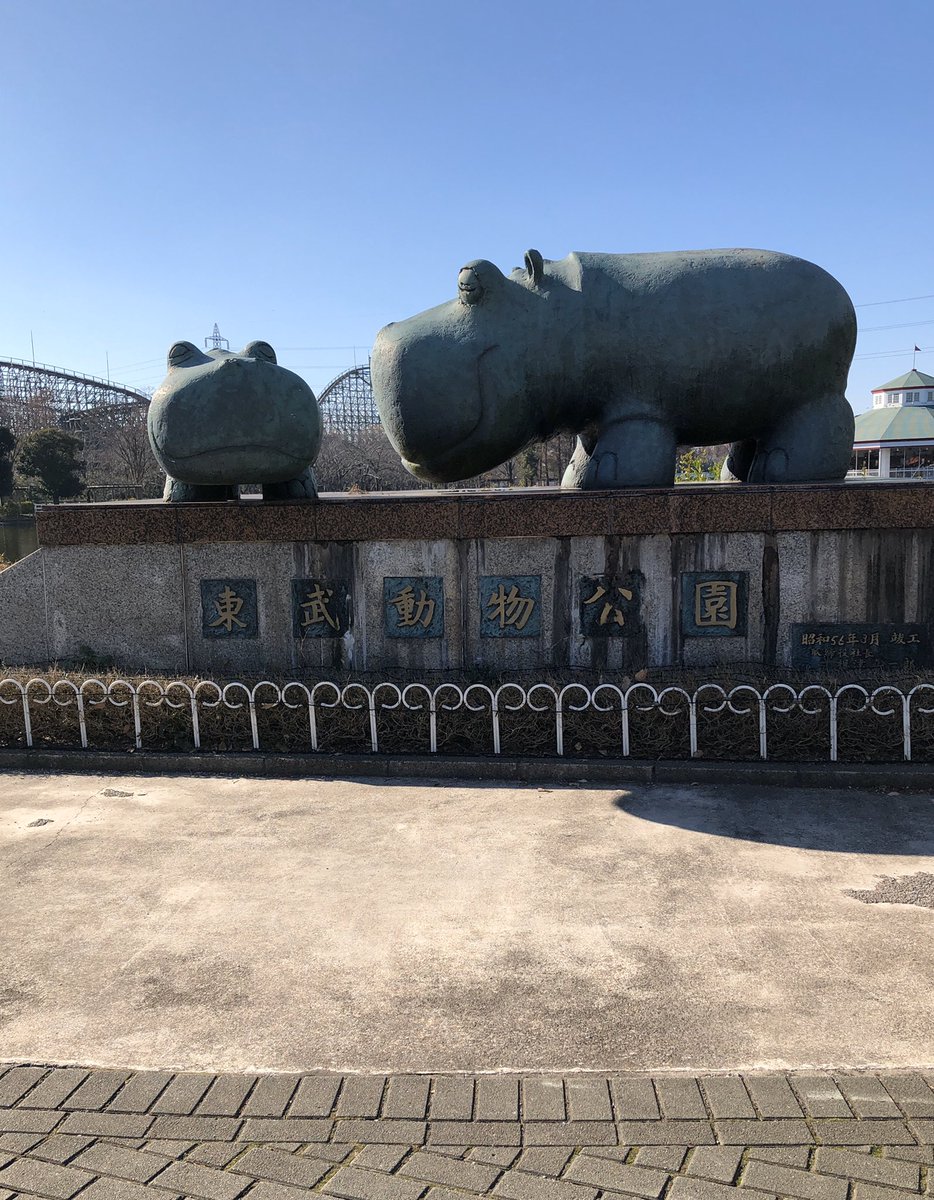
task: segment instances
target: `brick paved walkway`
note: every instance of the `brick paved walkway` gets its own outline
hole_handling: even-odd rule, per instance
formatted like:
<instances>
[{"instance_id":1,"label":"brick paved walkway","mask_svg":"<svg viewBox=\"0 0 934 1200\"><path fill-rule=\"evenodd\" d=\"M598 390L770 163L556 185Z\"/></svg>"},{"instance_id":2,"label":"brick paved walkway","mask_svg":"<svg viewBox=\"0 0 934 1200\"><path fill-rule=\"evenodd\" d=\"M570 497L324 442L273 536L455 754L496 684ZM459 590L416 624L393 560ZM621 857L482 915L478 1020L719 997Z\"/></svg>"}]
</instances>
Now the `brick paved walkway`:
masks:
<instances>
[{"instance_id":1,"label":"brick paved walkway","mask_svg":"<svg viewBox=\"0 0 934 1200\"><path fill-rule=\"evenodd\" d=\"M25 1197L95 1200L194 1198L198 1200L290 1200L316 1192L343 1200L454 1200L487 1194L507 1200L592 1200L624 1196L648 1200L728 1200L736 1189L796 1200L899 1200L911 1196L934 1197L934 1073L811 1073L699 1076L425 1076L233 1075L185 1074L0 1065L0 1200Z\"/></svg>"}]
</instances>

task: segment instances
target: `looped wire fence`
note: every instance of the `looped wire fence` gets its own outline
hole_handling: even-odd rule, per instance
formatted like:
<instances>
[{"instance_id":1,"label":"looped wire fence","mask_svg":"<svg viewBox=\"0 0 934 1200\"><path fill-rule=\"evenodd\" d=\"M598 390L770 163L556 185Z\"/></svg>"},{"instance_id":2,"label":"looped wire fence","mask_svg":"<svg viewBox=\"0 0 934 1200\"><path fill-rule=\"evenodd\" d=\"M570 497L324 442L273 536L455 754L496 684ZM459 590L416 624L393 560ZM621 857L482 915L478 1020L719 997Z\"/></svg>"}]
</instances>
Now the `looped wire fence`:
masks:
<instances>
[{"instance_id":1,"label":"looped wire fence","mask_svg":"<svg viewBox=\"0 0 934 1200\"><path fill-rule=\"evenodd\" d=\"M20 714L19 728L7 722L0 739L33 748L38 714L56 714L55 741L73 720L81 749L89 749L89 718L99 710L130 711L134 749L144 750L143 716L185 714L185 738L194 751L202 751L202 724L208 713L225 719L247 716L251 750L273 752L283 747L267 734L264 746L261 715L305 713L307 724L299 749L321 752L320 720L328 713L361 713L366 721L359 747L375 754L393 752L381 744L380 718L392 712L420 738L427 718L427 739L418 748L424 753L439 754L439 733L460 716L471 719L470 736L475 739L481 725L495 756L503 753L504 729L521 714L534 719L546 753L565 756L569 720L594 715L619 725L614 747L600 752L609 757L653 756L652 746L639 746L638 718L646 713L671 723L686 740L688 756L732 758L721 746L707 746L716 719L749 718L761 761L770 757L770 735L782 719L810 719L824 731L828 760L839 761L841 730L856 718L888 720L902 760L912 761L914 723L934 713L934 684L923 682L904 688L891 684L869 687L850 682L834 688L816 682L797 687L783 681L761 688L748 684L701 683L692 689L675 685L597 683L505 682L499 684L442 682L378 683L318 681L200 682L113 679L50 680L38 678L0 680L0 704ZM469 751L484 753L485 746L470 744Z\"/></svg>"}]
</instances>

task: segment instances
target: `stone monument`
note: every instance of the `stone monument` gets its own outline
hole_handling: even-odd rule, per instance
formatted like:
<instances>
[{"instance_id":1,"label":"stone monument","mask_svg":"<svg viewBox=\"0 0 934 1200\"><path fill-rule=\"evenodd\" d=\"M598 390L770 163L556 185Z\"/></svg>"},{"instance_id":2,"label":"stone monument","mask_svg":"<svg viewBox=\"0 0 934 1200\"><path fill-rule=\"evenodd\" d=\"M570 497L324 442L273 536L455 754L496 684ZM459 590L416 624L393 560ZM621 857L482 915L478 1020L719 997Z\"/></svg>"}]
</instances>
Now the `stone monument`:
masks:
<instances>
[{"instance_id":1,"label":"stone monument","mask_svg":"<svg viewBox=\"0 0 934 1200\"><path fill-rule=\"evenodd\" d=\"M168 350L168 375L154 394L147 418L152 451L167 477L164 499L171 501L236 499L240 483L261 483L264 499L315 499L317 494L312 467L320 448L322 425L315 394L301 377L278 365L274 349L264 341L250 342L239 354L221 349L202 351L188 341L179 341Z\"/></svg>"},{"instance_id":2,"label":"stone monument","mask_svg":"<svg viewBox=\"0 0 934 1200\"><path fill-rule=\"evenodd\" d=\"M748 248L640 254L572 253L560 261L546 260L534 249L508 278L489 260L473 260L459 271L457 298L380 331L371 358L374 397L387 433L408 469L420 478L440 482L469 478L500 465L527 445L562 429L578 433L578 444L562 484L587 489L672 485L678 444L733 443L726 467L733 478L750 483L788 483L843 480L852 453L854 418L844 392L857 334L853 305L841 285L819 266L785 254Z\"/></svg>"}]
</instances>

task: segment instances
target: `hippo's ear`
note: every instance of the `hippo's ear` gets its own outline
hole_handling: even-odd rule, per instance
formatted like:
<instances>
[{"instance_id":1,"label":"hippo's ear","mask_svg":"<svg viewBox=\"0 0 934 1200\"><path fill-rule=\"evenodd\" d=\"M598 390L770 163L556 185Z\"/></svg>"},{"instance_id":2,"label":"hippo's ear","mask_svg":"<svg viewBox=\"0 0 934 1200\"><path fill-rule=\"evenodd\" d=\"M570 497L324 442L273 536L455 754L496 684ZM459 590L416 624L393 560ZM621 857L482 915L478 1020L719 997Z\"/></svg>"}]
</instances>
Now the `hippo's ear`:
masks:
<instances>
[{"instance_id":1,"label":"hippo's ear","mask_svg":"<svg viewBox=\"0 0 934 1200\"><path fill-rule=\"evenodd\" d=\"M543 277L544 272L543 267L543 258L540 252L534 249L529 249L524 256L524 261L529 280L534 285L539 285Z\"/></svg>"},{"instance_id":2,"label":"hippo's ear","mask_svg":"<svg viewBox=\"0 0 934 1200\"><path fill-rule=\"evenodd\" d=\"M248 344L241 353L246 357L257 358L275 364L277 363L276 352L270 344L264 341L253 341Z\"/></svg>"},{"instance_id":3,"label":"hippo's ear","mask_svg":"<svg viewBox=\"0 0 934 1200\"><path fill-rule=\"evenodd\" d=\"M167 357L167 364L168 368L187 366L204 357L201 351L189 341L180 341L175 343L170 347Z\"/></svg>"}]
</instances>

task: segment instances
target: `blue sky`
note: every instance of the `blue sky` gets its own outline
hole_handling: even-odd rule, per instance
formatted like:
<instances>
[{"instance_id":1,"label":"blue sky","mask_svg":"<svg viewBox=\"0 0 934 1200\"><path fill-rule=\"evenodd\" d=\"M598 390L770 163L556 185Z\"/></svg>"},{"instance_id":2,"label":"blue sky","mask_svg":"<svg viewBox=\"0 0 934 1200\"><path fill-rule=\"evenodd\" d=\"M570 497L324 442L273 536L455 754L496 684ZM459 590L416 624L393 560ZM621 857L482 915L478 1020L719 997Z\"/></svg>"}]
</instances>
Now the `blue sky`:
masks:
<instances>
[{"instance_id":1,"label":"blue sky","mask_svg":"<svg viewBox=\"0 0 934 1200\"><path fill-rule=\"evenodd\" d=\"M784 250L818 262L843 282L858 307L861 332L848 393L857 411L869 406L869 389L909 368L915 342L918 367L934 375L934 101L929 68L934 29L932 0L561 0L328 0L204 3L200 0L0 0L4 50L0 87L0 355L38 360L102 376L143 388L158 385L171 341L202 341L216 321L234 349L263 337L319 391L342 367L364 360L378 328L451 297L462 262L486 256L508 271L531 245L553 259L575 250L625 252L737 245Z\"/></svg>"}]
</instances>

